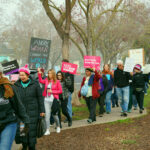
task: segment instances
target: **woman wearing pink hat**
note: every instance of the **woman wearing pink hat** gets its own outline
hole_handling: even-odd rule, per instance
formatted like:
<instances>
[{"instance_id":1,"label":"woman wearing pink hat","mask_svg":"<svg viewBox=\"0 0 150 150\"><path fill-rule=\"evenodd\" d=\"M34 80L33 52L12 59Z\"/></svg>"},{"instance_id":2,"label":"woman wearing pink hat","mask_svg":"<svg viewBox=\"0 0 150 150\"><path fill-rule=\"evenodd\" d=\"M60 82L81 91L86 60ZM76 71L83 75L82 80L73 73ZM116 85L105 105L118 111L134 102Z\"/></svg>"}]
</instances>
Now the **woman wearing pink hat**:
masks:
<instances>
[{"instance_id":1,"label":"woman wearing pink hat","mask_svg":"<svg viewBox=\"0 0 150 150\"><path fill-rule=\"evenodd\" d=\"M37 135L37 127L38 119L41 115L42 118L44 115L45 110L44 107L44 100L42 95L42 91L38 82L30 77L30 71L27 64L25 66L19 69L19 74L20 78L15 84L21 97L22 103L24 104L25 108L30 120L29 128L29 132L27 136L25 136L20 134L20 128L22 127L22 123L20 121L19 123L19 127L17 131L16 138L16 143L18 144L22 143L23 147L23 149L21 150L27 150L28 147L29 149L30 150L35 150L36 139Z\"/></svg>"},{"instance_id":2,"label":"woman wearing pink hat","mask_svg":"<svg viewBox=\"0 0 150 150\"><path fill-rule=\"evenodd\" d=\"M143 106L144 96L144 92L145 82L148 82L148 75L142 73L141 68L142 70L142 66L140 64L136 64L138 65L135 65L134 69L135 73L133 76L133 91L136 97L140 110L140 111L138 112L143 113Z\"/></svg>"}]
</instances>

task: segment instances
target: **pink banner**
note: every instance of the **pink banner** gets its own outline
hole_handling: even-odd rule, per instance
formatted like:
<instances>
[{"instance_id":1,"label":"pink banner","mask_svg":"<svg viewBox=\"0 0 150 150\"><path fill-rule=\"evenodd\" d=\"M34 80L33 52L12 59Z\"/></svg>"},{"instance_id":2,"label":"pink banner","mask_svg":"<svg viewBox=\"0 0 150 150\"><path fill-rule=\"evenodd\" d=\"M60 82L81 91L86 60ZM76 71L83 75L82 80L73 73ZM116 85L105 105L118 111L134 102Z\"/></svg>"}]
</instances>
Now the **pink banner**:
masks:
<instances>
[{"instance_id":1,"label":"pink banner","mask_svg":"<svg viewBox=\"0 0 150 150\"><path fill-rule=\"evenodd\" d=\"M100 66L101 58L100 56L84 56L84 68L95 68L96 70L100 70Z\"/></svg>"},{"instance_id":2,"label":"pink banner","mask_svg":"<svg viewBox=\"0 0 150 150\"><path fill-rule=\"evenodd\" d=\"M11 81L17 81L19 78L19 74L12 74L10 77Z\"/></svg>"},{"instance_id":3,"label":"pink banner","mask_svg":"<svg viewBox=\"0 0 150 150\"><path fill-rule=\"evenodd\" d=\"M71 74L76 74L78 67L78 66L79 65L70 63L62 62L62 64L61 71L64 72L69 72Z\"/></svg>"}]
</instances>

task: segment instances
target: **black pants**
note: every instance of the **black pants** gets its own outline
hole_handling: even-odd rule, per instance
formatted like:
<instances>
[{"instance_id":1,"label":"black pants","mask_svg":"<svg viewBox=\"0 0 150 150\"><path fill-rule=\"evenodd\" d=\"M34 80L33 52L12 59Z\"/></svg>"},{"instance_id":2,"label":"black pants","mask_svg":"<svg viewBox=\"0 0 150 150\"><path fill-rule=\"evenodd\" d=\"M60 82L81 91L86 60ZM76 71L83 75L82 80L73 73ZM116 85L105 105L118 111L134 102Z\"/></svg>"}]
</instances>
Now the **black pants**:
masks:
<instances>
[{"instance_id":1,"label":"black pants","mask_svg":"<svg viewBox=\"0 0 150 150\"><path fill-rule=\"evenodd\" d=\"M143 109L144 95L144 90L140 92L135 92L137 91L134 92L138 103L140 109Z\"/></svg>"},{"instance_id":2,"label":"black pants","mask_svg":"<svg viewBox=\"0 0 150 150\"><path fill-rule=\"evenodd\" d=\"M98 97L99 110L99 114L103 114L105 111L104 107L105 103L105 100L106 94L101 94L99 98Z\"/></svg>"},{"instance_id":3,"label":"black pants","mask_svg":"<svg viewBox=\"0 0 150 150\"><path fill-rule=\"evenodd\" d=\"M93 120L91 121L96 121L96 109L97 99L93 99L92 97L87 97L85 98L86 102L89 112L89 119Z\"/></svg>"},{"instance_id":4,"label":"black pants","mask_svg":"<svg viewBox=\"0 0 150 150\"><path fill-rule=\"evenodd\" d=\"M67 107L68 101L68 99L63 99L65 100L61 99L60 98L62 112L65 117L66 115L67 120L70 121L71 121L70 115L69 115ZM59 116L60 122L61 120L61 111L60 109Z\"/></svg>"},{"instance_id":5,"label":"black pants","mask_svg":"<svg viewBox=\"0 0 150 150\"><path fill-rule=\"evenodd\" d=\"M28 150L35 150L35 145L29 146L28 144L24 144L23 142L22 146L23 146L22 150L27 150L28 147Z\"/></svg>"}]
</instances>

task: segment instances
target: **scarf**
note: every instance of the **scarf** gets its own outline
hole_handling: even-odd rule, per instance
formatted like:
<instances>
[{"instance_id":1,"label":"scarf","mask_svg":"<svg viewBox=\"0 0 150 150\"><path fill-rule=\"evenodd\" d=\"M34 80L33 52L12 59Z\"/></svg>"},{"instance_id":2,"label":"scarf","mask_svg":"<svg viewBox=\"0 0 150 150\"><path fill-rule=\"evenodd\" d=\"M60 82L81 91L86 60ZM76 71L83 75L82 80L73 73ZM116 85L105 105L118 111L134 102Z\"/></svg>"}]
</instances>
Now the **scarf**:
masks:
<instances>
[{"instance_id":1,"label":"scarf","mask_svg":"<svg viewBox=\"0 0 150 150\"><path fill-rule=\"evenodd\" d=\"M5 90L4 94L4 98L9 99L7 98L11 98L15 95L14 94L13 90L11 86L12 84L11 83L7 78L3 77L0 79L0 85L3 85Z\"/></svg>"},{"instance_id":2,"label":"scarf","mask_svg":"<svg viewBox=\"0 0 150 150\"><path fill-rule=\"evenodd\" d=\"M21 86L22 84L23 88L27 88L31 81L31 79L27 80L26 82L22 82L21 80Z\"/></svg>"}]
</instances>

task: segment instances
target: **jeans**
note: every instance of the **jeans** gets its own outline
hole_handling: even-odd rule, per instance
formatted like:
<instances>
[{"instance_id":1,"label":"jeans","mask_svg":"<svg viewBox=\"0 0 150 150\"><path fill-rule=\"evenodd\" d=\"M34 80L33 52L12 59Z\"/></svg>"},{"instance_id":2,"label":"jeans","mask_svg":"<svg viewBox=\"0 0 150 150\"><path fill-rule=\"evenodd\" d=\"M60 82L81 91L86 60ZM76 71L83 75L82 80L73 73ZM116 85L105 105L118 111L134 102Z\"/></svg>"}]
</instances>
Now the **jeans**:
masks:
<instances>
[{"instance_id":1,"label":"jeans","mask_svg":"<svg viewBox=\"0 0 150 150\"><path fill-rule=\"evenodd\" d=\"M16 134L17 127L17 123L10 123L12 124L8 124L5 128L0 134L0 150L11 150L11 147Z\"/></svg>"},{"instance_id":2,"label":"jeans","mask_svg":"<svg viewBox=\"0 0 150 150\"><path fill-rule=\"evenodd\" d=\"M111 90L107 92L106 95L105 101L106 107L106 112L111 112L111 100L112 90Z\"/></svg>"},{"instance_id":3,"label":"jeans","mask_svg":"<svg viewBox=\"0 0 150 150\"><path fill-rule=\"evenodd\" d=\"M104 107L106 94L104 93L103 95L102 93L98 99L99 107L100 107L99 110L99 114L104 114L105 110Z\"/></svg>"},{"instance_id":4,"label":"jeans","mask_svg":"<svg viewBox=\"0 0 150 150\"><path fill-rule=\"evenodd\" d=\"M116 88L117 94L119 99L121 103L121 107L123 112L127 112L128 108L129 98L129 86L125 86L127 87L120 88Z\"/></svg>"},{"instance_id":5,"label":"jeans","mask_svg":"<svg viewBox=\"0 0 150 150\"><path fill-rule=\"evenodd\" d=\"M96 121L96 109L97 99L94 99L93 101L92 95L91 97L87 97L85 98L86 102L89 112L89 119L93 120L91 121Z\"/></svg>"},{"instance_id":6,"label":"jeans","mask_svg":"<svg viewBox=\"0 0 150 150\"><path fill-rule=\"evenodd\" d=\"M71 118L72 118L72 94L73 93L69 92L68 102L67 106L68 112Z\"/></svg>"},{"instance_id":7,"label":"jeans","mask_svg":"<svg viewBox=\"0 0 150 150\"><path fill-rule=\"evenodd\" d=\"M112 102L112 106L115 107L115 105L118 106L118 97L116 92L116 88L114 88L114 92L111 97Z\"/></svg>"}]
</instances>

